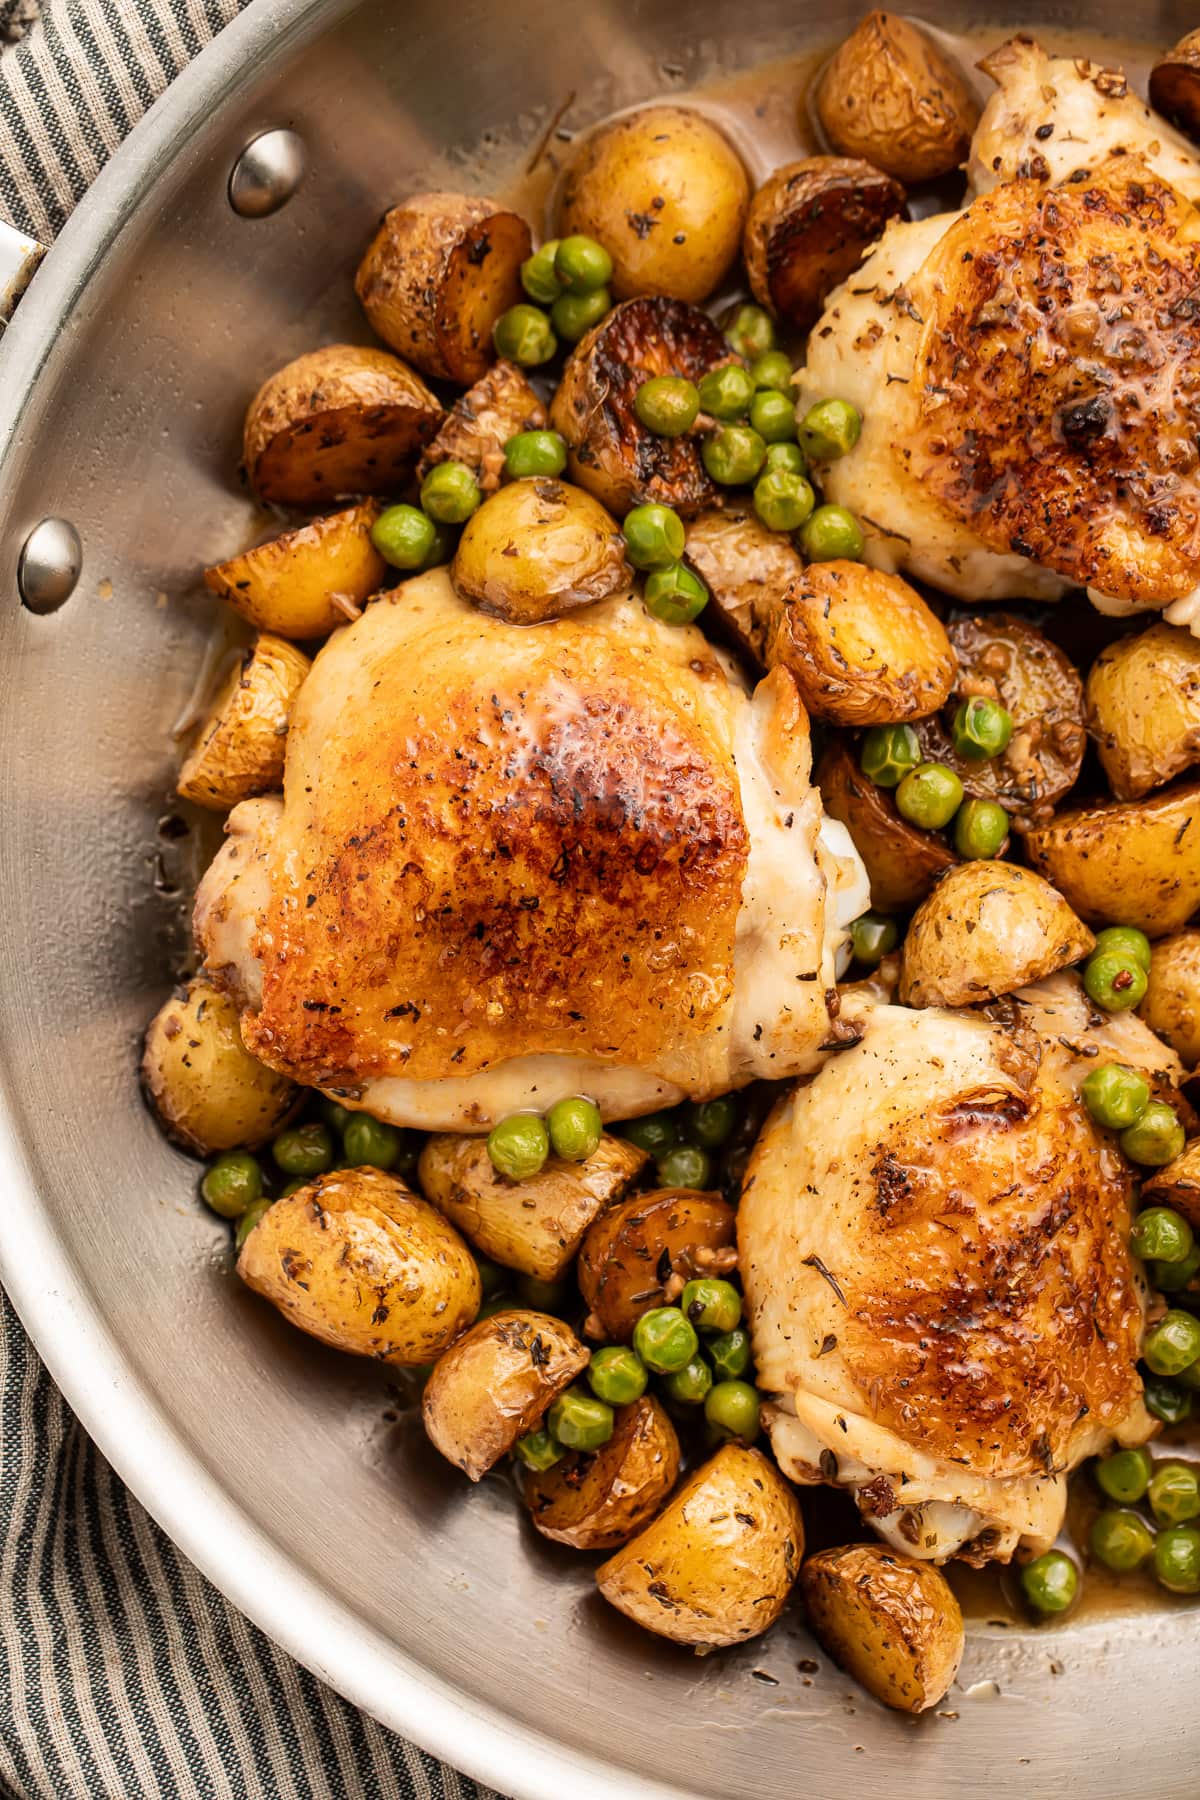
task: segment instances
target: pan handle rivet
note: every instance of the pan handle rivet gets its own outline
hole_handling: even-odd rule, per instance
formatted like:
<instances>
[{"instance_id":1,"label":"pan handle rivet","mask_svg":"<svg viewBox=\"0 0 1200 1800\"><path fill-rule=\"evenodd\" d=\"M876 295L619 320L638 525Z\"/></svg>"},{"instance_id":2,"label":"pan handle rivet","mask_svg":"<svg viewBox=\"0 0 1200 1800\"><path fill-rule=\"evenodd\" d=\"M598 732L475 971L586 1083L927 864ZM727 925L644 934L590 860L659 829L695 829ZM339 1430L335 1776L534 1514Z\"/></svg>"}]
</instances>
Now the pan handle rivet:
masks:
<instances>
[{"instance_id":1,"label":"pan handle rivet","mask_svg":"<svg viewBox=\"0 0 1200 1800\"><path fill-rule=\"evenodd\" d=\"M83 552L80 537L74 525L62 518L50 516L39 523L30 533L21 549L17 575L19 594L25 607L37 614L52 614L67 600L76 587L81 572Z\"/></svg>"},{"instance_id":2,"label":"pan handle rivet","mask_svg":"<svg viewBox=\"0 0 1200 1800\"><path fill-rule=\"evenodd\" d=\"M231 207L240 217L257 219L272 215L290 200L302 180L306 164L304 142L296 132L287 128L277 128L263 133L251 140L239 156L230 174L228 194Z\"/></svg>"}]
</instances>

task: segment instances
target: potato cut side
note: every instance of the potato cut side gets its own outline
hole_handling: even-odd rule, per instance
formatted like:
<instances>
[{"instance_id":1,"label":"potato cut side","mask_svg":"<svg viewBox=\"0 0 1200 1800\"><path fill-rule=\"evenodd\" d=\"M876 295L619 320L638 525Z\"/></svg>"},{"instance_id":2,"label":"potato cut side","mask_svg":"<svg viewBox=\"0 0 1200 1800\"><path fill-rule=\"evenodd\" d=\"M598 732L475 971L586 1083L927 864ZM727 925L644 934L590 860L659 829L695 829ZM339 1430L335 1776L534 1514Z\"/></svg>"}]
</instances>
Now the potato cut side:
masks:
<instances>
[{"instance_id":1,"label":"potato cut side","mask_svg":"<svg viewBox=\"0 0 1200 1800\"><path fill-rule=\"evenodd\" d=\"M705 613L740 653L765 668L768 638L788 593L805 576L805 567L789 536L764 527L750 505L735 501L703 512L687 525L685 557L709 588L710 600Z\"/></svg>"},{"instance_id":2,"label":"potato cut side","mask_svg":"<svg viewBox=\"0 0 1200 1800\"><path fill-rule=\"evenodd\" d=\"M960 1607L944 1575L933 1564L903 1556L880 1544L865 1543L824 1550L809 1558L801 1570L801 1591L811 1629L830 1654L874 1696L895 1709L911 1713L923 1712L943 1698L956 1676L964 1647L964 1629Z\"/></svg>"},{"instance_id":3,"label":"potato cut side","mask_svg":"<svg viewBox=\"0 0 1200 1800\"><path fill-rule=\"evenodd\" d=\"M1166 55L1155 64L1150 74L1148 90L1151 106L1194 141L1200 141L1200 30L1188 34Z\"/></svg>"},{"instance_id":4,"label":"potato cut side","mask_svg":"<svg viewBox=\"0 0 1200 1800\"><path fill-rule=\"evenodd\" d=\"M634 1403L616 1409L613 1437L594 1453L570 1453L546 1471L529 1473L524 1480L523 1496L535 1528L545 1537L581 1550L615 1549L648 1524L671 1493L679 1473L680 1443L670 1419L657 1399L646 1394Z\"/></svg>"},{"instance_id":5,"label":"potato cut side","mask_svg":"<svg viewBox=\"0 0 1200 1800\"><path fill-rule=\"evenodd\" d=\"M824 68L816 90L816 112L832 146L846 156L863 157L907 185L948 174L965 160L981 108L960 69L930 36L901 16L876 10L865 17Z\"/></svg>"},{"instance_id":6,"label":"potato cut side","mask_svg":"<svg viewBox=\"0 0 1200 1800\"><path fill-rule=\"evenodd\" d=\"M967 1005L1013 992L1087 956L1095 938L1056 890L1035 873L1004 862L969 861L945 873L917 910L904 941L899 993L902 1003L915 1007Z\"/></svg>"},{"instance_id":7,"label":"potato cut side","mask_svg":"<svg viewBox=\"0 0 1200 1800\"><path fill-rule=\"evenodd\" d=\"M245 1049L239 1029L239 1010L233 999L204 975L198 975L163 1005L147 1029L141 1067L143 1087L168 1137L201 1157L237 1148L257 1149L275 1134L294 1108L300 1092L290 1080L267 1067Z\"/></svg>"},{"instance_id":8,"label":"potato cut side","mask_svg":"<svg viewBox=\"0 0 1200 1800\"><path fill-rule=\"evenodd\" d=\"M851 275L892 219L907 218L904 190L890 175L858 158L814 156L778 168L754 195L745 227L743 253L754 298L795 331L808 331L816 322L830 293Z\"/></svg>"},{"instance_id":9,"label":"potato cut side","mask_svg":"<svg viewBox=\"0 0 1200 1800\"><path fill-rule=\"evenodd\" d=\"M176 784L179 795L209 810L227 811L241 800L275 790L282 785L287 733L293 705L311 666L308 658L284 639L263 632L250 652L229 672L182 767Z\"/></svg>"},{"instance_id":10,"label":"potato cut side","mask_svg":"<svg viewBox=\"0 0 1200 1800\"><path fill-rule=\"evenodd\" d=\"M878 786L860 771L853 749L841 740L828 744L815 774L827 814L846 826L868 873L873 907L886 913L907 911L924 899L940 876L960 861L943 834L919 829L901 817L890 792Z\"/></svg>"},{"instance_id":11,"label":"potato cut side","mask_svg":"<svg viewBox=\"0 0 1200 1800\"><path fill-rule=\"evenodd\" d=\"M367 502L324 516L206 570L205 585L260 630L293 640L321 637L358 615L365 601L381 586L388 568L371 540L371 529L381 510L378 501Z\"/></svg>"},{"instance_id":12,"label":"potato cut side","mask_svg":"<svg viewBox=\"0 0 1200 1800\"><path fill-rule=\"evenodd\" d=\"M1102 652L1089 671L1086 686L1087 724L1115 796L1123 800L1140 798L1200 761L1200 642L1188 631L1160 621L1136 636L1121 638Z\"/></svg>"},{"instance_id":13,"label":"potato cut side","mask_svg":"<svg viewBox=\"0 0 1200 1800\"><path fill-rule=\"evenodd\" d=\"M513 1308L479 1322L440 1358L426 1385L423 1402L425 1430L438 1450L476 1482L526 1433L537 1426L553 1401L586 1367L590 1355L567 1325L551 1315Z\"/></svg>"},{"instance_id":14,"label":"potato cut side","mask_svg":"<svg viewBox=\"0 0 1200 1800\"><path fill-rule=\"evenodd\" d=\"M626 559L624 539L616 522L598 500L581 488L554 479L534 478L512 482L485 500L464 527L451 568L451 578L458 595L485 611L516 624L536 624L632 588L634 574Z\"/></svg>"},{"instance_id":15,"label":"potato cut side","mask_svg":"<svg viewBox=\"0 0 1200 1800\"><path fill-rule=\"evenodd\" d=\"M542 402L520 369L510 361L499 360L465 392L459 396L445 416L440 429L423 452L417 471L419 481L440 462L451 460L463 463L471 472L482 493L494 493L501 483L505 464L504 448L510 438L523 432L545 428L547 416Z\"/></svg>"},{"instance_id":16,"label":"potato cut side","mask_svg":"<svg viewBox=\"0 0 1200 1800\"><path fill-rule=\"evenodd\" d=\"M725 1273L735 1262L736 1213L718 1194L681 1189L665 1189L634 1195L603 1211L589 1228L581 1245L577 1273L580 1289L600 1330L613 1342L630 1342L637 1320L649 1309L665 1304L673 1278Z\"/></svg>"},{"instance_id":17,"label":"potato cut side","mask_svg":"<svg viewBox=\"0 0 1200 1800\"><path fill-rule=\"evenodd\" d=\"M1024 842L1031 862L1061 893L1083 919L1094 926L1117 922L1138 927L1154 939L1182 929L1200 905L1200 781L1177 785L1139 801L1101 804L1061 812L1049 824L1027 832Z\"/></svg>"},{"instance_id":18,"label":"potato cut side","mask_svg":"<svg viewBox=\"0 0 1200 1800\"><path fill-rule=\"evenodd\" d=\"M1146 994L1139 1008L1140 1015L1155 1033L1174 1049L1188 1070L1200 1067L1200 929L1188 929L1161 940L1154 947Z\"/></svg>"}]
</instances>

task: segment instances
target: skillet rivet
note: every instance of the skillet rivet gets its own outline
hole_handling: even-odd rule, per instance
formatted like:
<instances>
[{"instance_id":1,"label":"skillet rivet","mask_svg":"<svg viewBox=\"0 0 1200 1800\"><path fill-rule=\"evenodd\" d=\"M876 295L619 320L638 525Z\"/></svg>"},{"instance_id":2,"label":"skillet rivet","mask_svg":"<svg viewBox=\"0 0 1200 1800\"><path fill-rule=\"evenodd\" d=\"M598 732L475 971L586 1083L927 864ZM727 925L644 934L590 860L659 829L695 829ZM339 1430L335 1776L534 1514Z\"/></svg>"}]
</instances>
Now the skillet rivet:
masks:
<instances>
[{"instance_id":1,"label":"skillet rivet","mask_svg":"<svg viewBox=\"0 0 1200 1800\"><path fill-rule=\"evenodd\" d=\"M17 575L18 589L23 605L32 612L43 615L53 613L67 600L76 587L82 567L82 544L76 528L66 519L48 516L30 532L20 552Z\"/></svg>"},{"instance_id":2,"label":"skillet rivet","mask_svg":"<svg viewBox=\"0 0 1200 1800\"><path fill-rule=\"evenodd\" d=\"M296 132L287 128L278 128L263 133L251 140L238 157L229 178L228 195L231 207L240 217L257 219L269 216L281 208L292 198L304 175L306 163L304 142Z\"/></svg>"}]
</instances>

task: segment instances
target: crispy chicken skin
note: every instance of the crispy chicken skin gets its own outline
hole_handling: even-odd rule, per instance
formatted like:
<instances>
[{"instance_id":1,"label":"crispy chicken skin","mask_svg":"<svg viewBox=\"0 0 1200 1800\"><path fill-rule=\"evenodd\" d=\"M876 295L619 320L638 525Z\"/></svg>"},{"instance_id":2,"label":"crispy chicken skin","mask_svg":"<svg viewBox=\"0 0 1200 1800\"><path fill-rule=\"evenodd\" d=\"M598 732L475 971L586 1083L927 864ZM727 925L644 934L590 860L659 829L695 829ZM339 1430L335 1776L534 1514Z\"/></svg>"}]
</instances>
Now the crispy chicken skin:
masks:
<instances>
[{"instance_id":1,"label":"crispy chicken skin","mask_svg":"<svg viewBox=\"0 0 1200 1800\"><path fill-rule=\"evenodd\" d=\"M622 1117L680 1097L717 1094L763 1074L811 1070L834 1029L828 1002L848 921L865 905L865 879L849 841L823 814L810 774L808 722L790 676L776 670L750 697L728 661L694 629L663 626L623 596L527 631L478 613L456 596L443 570L384 594L321 651L292 716L283 801L254 802L231 815L228 841L200 886L195 927L209 966L242 1000L245 1044L264 1061L399 1123L480 1129L520 1105L543 1109L563 1093L593 1092L608 1116Z\"/></svg>"},{"instance_id":2,"label":"crispy chicken skin","mask_svg":"<svg viewBox=\"0 0 1200 1800\"><path fill-rule=\"evenodd\" d=\"M1133 1187L1129 1166L1078 1100L1078 1087L1098 1053L1153 1070L1168 1086L1180 1077L1178 1061L1132 1014L1097 1019L1075 976L1058 975L986 1010L910 1009L846 998L864 1036L776 1107L748 1168L738 1225L739 1253L761 1387L777 1398L766 1414L776 1455L793 1479L848 1486L873 1524L898 1547L920 1556L1010 1557L1019 1545L1045 1549L1062 1525L1068 1471L1112 1442L1141 1443L1152 1430L1136 1368L1144 1302L1128 1240Z\"/></svg>"}]
</instances>

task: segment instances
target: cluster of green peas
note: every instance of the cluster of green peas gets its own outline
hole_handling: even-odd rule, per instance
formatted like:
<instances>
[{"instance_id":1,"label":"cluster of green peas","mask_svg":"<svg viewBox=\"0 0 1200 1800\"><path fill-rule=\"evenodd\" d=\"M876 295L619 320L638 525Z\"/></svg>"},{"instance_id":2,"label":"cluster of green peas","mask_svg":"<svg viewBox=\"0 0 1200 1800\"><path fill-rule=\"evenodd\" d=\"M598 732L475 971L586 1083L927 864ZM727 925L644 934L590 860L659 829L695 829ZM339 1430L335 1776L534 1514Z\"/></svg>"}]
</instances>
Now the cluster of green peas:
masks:
<instances>
[{"instance_id":1,"label":"cluster of green peas","mask_svg":"<svg viewBox=\"0 0 1200 1800\"><path fill-rule=\"evenodd\" d=\"M518 303L500 315L492 331L497 354L523 367L537 367L553 358L560 340L574 344L607 315L613 303L609 287L614 265L605 247L587 235L578 234L547 241L521 265L521 280L530 303Z\"/></svg>"},{"instance_id":2,"label":"cluster of green peas","mask_svg":"<svg viewBox=\"0 0 1200 1800\"><path fill-rule=\"evenodd\" d=\"M1008 838L1008 813L996 802L965 797L961 777L946 764L923 760L917 732L909 725L899 724L872 728L865 736L860 755L860 768L878 786L893 789L897 809L906 820L922 829L939 830L953 826L953 840L959 855L968 860L991 860L1000 854ZM1011 741L1015 724L1011 715L997 700L973 695L960 703L951 725L951 737L958 755L966 762L981 765L1002 754Z\"/></svg>"},{"instance_id":3,"label":"cluster of green peas","mask_svg":"<svg viewBox=\"0 0 1200 1800\"><path fill-rule=\"evenodd\" d=\"M665 1187L705 1189L713 1182L713 1155L731 1135L738 1120L737 1104L732 1094L707 1101L688 1103L671 1111L657 1112L627 1122L618 1128L625 1139L654 1156L658 1180ZM568 1161L583 1162L596 1151L603 1129L599 1109L585 1097L571 1097L557 1102L544 1117L531 1113L513 1113L497 1123L486 1140L490 1159L497 1172L516 1183L538 1175L551 1152Z\"/></svg>"}]
</instances>

